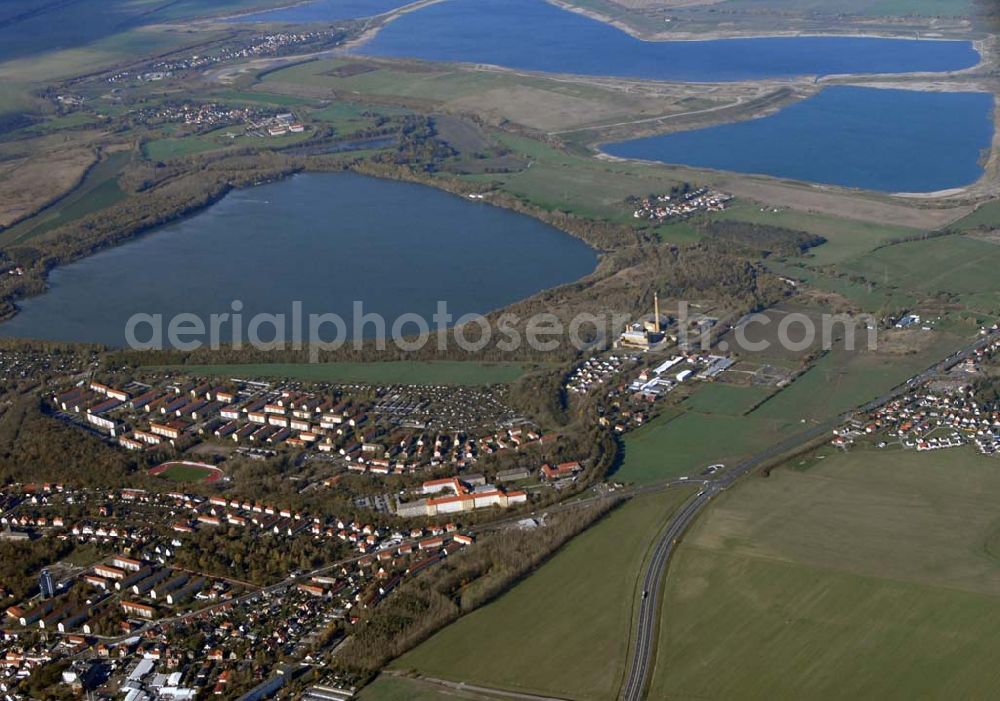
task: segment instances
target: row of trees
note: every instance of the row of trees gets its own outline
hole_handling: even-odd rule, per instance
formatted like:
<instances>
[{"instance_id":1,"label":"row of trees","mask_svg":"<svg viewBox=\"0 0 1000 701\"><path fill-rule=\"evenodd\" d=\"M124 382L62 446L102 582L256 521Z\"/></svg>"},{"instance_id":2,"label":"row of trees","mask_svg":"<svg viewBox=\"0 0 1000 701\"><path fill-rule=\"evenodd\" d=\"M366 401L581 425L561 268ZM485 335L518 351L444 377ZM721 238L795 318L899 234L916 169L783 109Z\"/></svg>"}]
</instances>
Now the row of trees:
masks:
<instances>
[{"instance_id":1,"label":"row of trees","mask_svg":"<svg viewBox=\"0 0 1000 701\"><path fill-rule=\"evenodd\" d=\"M538 567L563 545L618 505L616 501L608 500L586 508L549 517L545 525L530 531L508 530L481 539L475 547L454 555L403 584L364 619L353 632L348 642L329 663L359 683L366 681L387 663L464 614L487 603Z\"/></svg>"},{"instance_id":2,"label":"row of trees","mask_svg":"<svg viewBox=\"0 0 1000 701\"><path fill-rule=\"evenodd\" d=\"M768 224L763 224L732 220L708 220L699 227L716 247L721 249L753 256L767 257L772 255L781 257L803 254L809 249L825 243L826 239L818 235Z\"/></svg>"}]
</instances>

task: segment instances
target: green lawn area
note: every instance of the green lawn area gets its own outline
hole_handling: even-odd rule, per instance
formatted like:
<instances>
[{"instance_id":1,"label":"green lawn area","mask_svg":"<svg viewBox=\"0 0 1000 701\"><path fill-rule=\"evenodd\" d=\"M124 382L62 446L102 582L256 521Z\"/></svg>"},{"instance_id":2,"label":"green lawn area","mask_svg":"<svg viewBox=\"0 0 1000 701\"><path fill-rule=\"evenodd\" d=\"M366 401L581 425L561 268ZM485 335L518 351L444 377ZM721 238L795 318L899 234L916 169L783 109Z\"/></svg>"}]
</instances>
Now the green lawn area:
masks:
<instances>
[{"instance_id":1,"label":"green lawn area","mask_svg":"<svg viewBox=\"0 0 1000 701\"><path fill-rule=\"evenodd\" d=\"M830 351L810 369L750 414L751 418L782 421L821 420L829 418L874 399L904 382L911 376L944 358L963 344L963 339L938 332L927 332L934 334L934 339L928 347L912 354L894 354L862 351L852 352L840 348ZM858 338L858 348L863 348L864 338Z\"/></svg>"},{"instance_id":2,"label":"green lawn area","mask_svg":"<svg viewBox=\"0 0 1000 701\"><path fill-rule=\"evenodd\" d=\"M997 272L1000 267L1000 246L965 236L958 235L940 237L885 247L875 252L838 265L839 269L850 274L860 275L870 280L904 289L932 295L940 291L964 294L998 290L1000 282Z\"/></svg>"},{"instance_id":3,"label":"green lawn area","mask_svg":"<svg viewBox=\"0 0 1000 701\"><path fill-rule=\"evenodd\" d=\"M478 701L496 698L476 694L460 692L452 689L444 690L427 683L417 680L398 677L391 675L380 675L374 682L363 688L356 697L358 701Z\"/></svg>"},{"instance_id":4,"label":"green lawn area","mask_svg":"<svg viewBox=\"0 0 1000 701\"><path fill-rule=\"evenodd\" d=\"M691 397L687 400L686 405L690 410L703 413L733 416L739 416L744 414L768 397L775 390L765 387L742 387L717 383L710 383L702 387Z\"/></svg>"},{"instance_id":5,"label":"green lawn area","mask_svg":"<svg viewBox=\"0 0 1000 701\"><path fill-rule=\"evenodd\" d=\"M953 224L953 228L966 231L981 228L991 229L996 228L1000 228L1000 200L996 200L987 202L980 206L973 212Z\"/></svg>"},{"instance_id":6,"label":"green lawn area","mask_svg":"<svg viewBox=\"0 0 1000 701\"><path fill-rule=\"evenodd\" d=\"M229 90L212 94L221 100L243 103L261 103L284 107L304 106L314 104L315 100L254 90Z\"/></svg>"},{"instance_id":7,"label":"green lawn area","mask_svg":"<svg viewBox=\"0 0 1000 701\"><path fill-rule=\"evenodd\" d=\"M412 114L410 110L388 106L370 105L342 101L338 101L334 103L310 112L309 116L315 119L331 122L335 124L344 121L355 121L364 122L371 119L367 114L377 114L389 116L396 116Z\"/></svg>"},{"instance_id":8,"label":"green lawn area","mask_svg":"<svg viewBox=\"0 0 1000 701\"><path fill-rule=\"evenodd\" d=\"M144 154L152 161L166 161L217 149L227 148L233 146L247 147L278 148L306 140L313 135L310 131L298 134L288 134L276 137L257 137L247 136L242 133L242 128L234 126L227 126L203 134L164 138L147 142L143 147ZM233 133L235 137L228 136Z\"/></svg>"},{"instance_id":9,"label":"green lawn area","mask_svg":"<svg viewBox=\"0 0 1000 701\"><path fill-rule=\"evenodd\" d=\"M910 292L892 289L881 284L882 279L869 282L859 281L824 273L807 267L809 261L805 259L790 259L784 262L768 260L765 266L773 273L796 280L822 291L838 294L853 302L862 310L873 313L888 309L912 306L917 302L918 297Z\"/></svg>"},{"instance_id":10,"label":"green lawn area","mask_svg":"<svg viewBox=\"0 0 1000 701\"><path fill-rule=\"evenodd\" d=\"M751 479L720 496L693 526L670 566L651 699L992 699L1000 677L993 661L1000 637L1000 465L968 449L928 452L858 450L825 458L806 471L778 468L766 479Z\"/></svg>"},{"instance_id":11,"label":"green lawn area","mask_svg":"<svg viewBox=\"0 0 1000 701\"><path fill-rule=\"evenodd\" d=\"M606 219L623 223L634 223L631 210L624 202L629 195L667 191L681 180L663 167L638 163L608 162L564 152L535 140L524 137L497 133L492 136L516 153L533 161L531 168L516 173L491 175L489 179L502 183L504 189L544 209L569 211L582 216ZM686 237L691 238L691 232L687 232Z\"/></svg>"},{"instance_id":12,"label":"green lawn area","mask_svg":"<svg viewBox=\"0 0 1000 701\"><path fill-rule=\"evenodd\" d=\"M39 105L32 96L28 87L22 83L5 80L0 80L0 116L7 114L33 110Z\"/></svg>"},{"instance_id":13,"label":"green lawn area","mask_svg":"<svg viewBox=\"0 0 1000 701\"><path fill-rule=\"evenodd\" d=\"M202 481L213 472L204 468L191 465L171 465L164 471L159 476L172 481L184 483L193 483Z\"/></svg>"},{"instance_id":14,"label":"green lawn area","mask_svg":"<svg viewBox=\"0 0 1000 701\"><path fill-rule=\"evenodd\" d=\"M97 125L101 121L94 115L83 112L75 112L67 115L49 118L42 122L23 129L17 132L19 136L23 135L27 136L44 135L63 130L76 129L83 127Z\"/></svg>"},{"instance_id":15,"label":"green lawn area","mask_svg":"<svg viewBox=\"0 0 1000 701\"><path fill-rule=\"evenodd\" d=\"M761 207L751 204L739 203L723 212L710 215L713 219L746 221L761 224L768 224L812 233L828 239L825 244L810 250L810 256L804 260L811 265L824 265L837 262L863 254L890 240L913 235L920 231L908 227L885 225L818 214L805 213L793 210L761 211Z\"/></svg>"},{"instance_id":16,"label":"green lawn area","mask_svg":"<svg viewBox=\"0 0 1000 701\"><path fill-rule=\"evenodd\" d=\"M494 85L506 85L512 82L511 78L502 74L492 74L451 70L446 68L415 71L385 67L354 73L347 71L338 74L339 69L354 62L347 60L327 60L299 64L269 73L262 79L265 86L300 85L313 89L320 88L348 92L357 92L370 95L409 97L422 100L449 101L475 94Z\"/></svg>"},{"instance_id":17,"label":"green lawn area","mask_svg":"<svg viewBox=\"0 0 1000 701\"><path fill-rule=\"evenodd\" d=\"M323 122L333 127L341 137L378 128L379 116L390 117L413 113L408 110L397 108L338 101L327 106L307 112L308 119Z\"/></svg>"},{"instance_id":18,"label":"green lawn area","mask_svg":"<svg viewBox=\"0 0 1000 701\"><path fill-rule=\"evenodd\" d=\"M360 362L211 365L191 365L169 366L169 369L199 376L254 378L274 378L321 382L348 383L475 385L505 384L517 380L526 370L521 364L454 361L395 361L367 363Z\"/></svg>"},{"instance_id":19,"label":"green lawn area","mask_svg":"<svg viewBox=\"0 0 1000 701\"><path fill-rule=\"evenodd\" d=\"M390 665L395 670L415 670L429 676L530 693L585 700L604 701L615 697L624 668L638 577L647 549L668 518L691 494L692 489L671 489L631 500L566 545L545 565L496 601L460 619Z\"/></svg>"},{"instance_id":20,"label":"green lawn area","mask_svg":"<svg viewBox=\"0 0 1000 701\"><path fill-rule=\"evenodd\" d=\"M233 144L235 140L221 141L208 135L192 136L176 138L167 138L150 141L143 145L144 155L152 161L166 161L216 149L224 148Z\"/></svg>"},{"instance_id":21,"label":"green lawn area","mask_svg":"<svg viewBox=\"0 0 1000 701\"><path fill-rule=\"evenodd\" d=\"M308 62L273 71L262 77L266 89L294 95L357 94L404 98L435 103L450 103L459 101L470 106L516 110L516 114L530 121L552 118L551 107L541 104L553 99L567 112L560 117L575 124L605 121L609 118L626 116L642 104L629 96L585 83L557 81L540 76L513 75L509 73L467 70L445 65L429 65L400 67L350 59L333 59ZM520 105L522 101L535 104Z\"/></svg>"},{"instance_id":22,"label":"green lawn area","mask_svg":"<svg viewBox=\"0 0 1000 701\"><path fill-rule=\"evenodd\" d=\"M664 225L657 226L653 229L660 241L677 245L692 243L696 243L702 239L703 235L701 231L689 221L686 220Z\"/></svg>"},{"instance_id":23,"label":"green lawn area","mask_svg":"<svg viewBox=\"0 0 1000 701\"><path fill-rule=\"evenodd\" d=\"M788 422L770 421L756 418L756 414L744 417L688 412L676 418L669 415L659 417L640 429L626 435L624 442L624 457L622 466L611 478L625 482L641 484L658 482L684 476L697 477L704 468L716 463L731 465L781 439L783 433L793 428Z\"/></svg>"}]
</instances>

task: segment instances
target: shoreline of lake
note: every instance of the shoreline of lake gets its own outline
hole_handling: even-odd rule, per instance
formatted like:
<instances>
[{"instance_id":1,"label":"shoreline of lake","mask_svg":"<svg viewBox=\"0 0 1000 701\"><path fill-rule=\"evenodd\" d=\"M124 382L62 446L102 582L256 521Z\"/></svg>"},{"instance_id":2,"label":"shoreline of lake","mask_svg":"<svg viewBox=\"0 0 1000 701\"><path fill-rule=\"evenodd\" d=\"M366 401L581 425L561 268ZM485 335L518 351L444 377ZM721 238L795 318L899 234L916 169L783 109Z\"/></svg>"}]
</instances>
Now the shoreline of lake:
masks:
<instances>
[{"instance_id":1,"label":"shoreline of lake","mask_svg":"<svg viewBox=\"0 0 1000 701\"><path fill-rule=\"evenodd\" d=\"M960 195L979 185L989 174L986 163L981 163L980 155L991 147L997 137L994 121L997 106L991 92L936 92L836 85L765 117L597 145L601 156L720 173L730 173L871 192L910 199L930 199ZM961 131L947 129L948 120L955 118L958 109L967 127Z\"/></svg>"},{"instance_id":2,"label":"shoreline of lake","mask_svg":"<svg viewBox=\"0 0 1000 701\"><path fill-rule=\"evenodd\" d=\"M691 83L720 83L770 79L864 75L946 75L976 69L982 62L983 56L970 40L854 37L843 35L814 35L806 33L766 38L700 39L688 41L644 41L611 26L541 0L432 0L424 5L412 5L387 17L376 27L341 49L358 55L497 66L534 72Z\"/></svg>"},{"instance_id":3,"label":"shoreline of lake","mask_svg":"<svg viewBox=\"0 0 1000 701\"><path fill-rule=\"evenodd\" d=\"M429 320L439 301L447 302L452 315L491 313L592 274L600 262L600 253L578 237L529 215L476 201L427 185L348 172L310 172L251 188L236 189L194 215L148 231L123 244L53 269L45 293L25 300L19 314L0 324L0 336L123 346L125 322L137 314L161 314L165 318L192 311L207 321L213 314L228 313L231 300L246 302L246 314L286 314L300 300L306 313L335 313L351 325L358 313L353 301L363 301L365 313L378 313L390 323L414 312ZM465 258L491 261L486 267L459 263Z\"/></svg>"}]
</instances>

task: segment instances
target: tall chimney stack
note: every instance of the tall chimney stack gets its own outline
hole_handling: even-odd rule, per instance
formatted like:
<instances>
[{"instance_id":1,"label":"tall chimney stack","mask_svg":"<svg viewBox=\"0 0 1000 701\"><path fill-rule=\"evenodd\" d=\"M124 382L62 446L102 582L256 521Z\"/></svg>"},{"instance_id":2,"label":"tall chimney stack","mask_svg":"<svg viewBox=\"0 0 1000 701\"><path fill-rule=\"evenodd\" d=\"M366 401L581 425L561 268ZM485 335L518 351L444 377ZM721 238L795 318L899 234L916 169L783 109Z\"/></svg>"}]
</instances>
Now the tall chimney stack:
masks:
<instances>
[{"instance_id":1,"label":"tall chimney stack","mask_svg":"<svg viewBox=\"0 0 1000 701\"><path fill-rule=\"evenodd\" d=\"M654 328L657 333L661 330L660 317L658 298L658 293L654 291Z\"/></svg>"}]
</instances>

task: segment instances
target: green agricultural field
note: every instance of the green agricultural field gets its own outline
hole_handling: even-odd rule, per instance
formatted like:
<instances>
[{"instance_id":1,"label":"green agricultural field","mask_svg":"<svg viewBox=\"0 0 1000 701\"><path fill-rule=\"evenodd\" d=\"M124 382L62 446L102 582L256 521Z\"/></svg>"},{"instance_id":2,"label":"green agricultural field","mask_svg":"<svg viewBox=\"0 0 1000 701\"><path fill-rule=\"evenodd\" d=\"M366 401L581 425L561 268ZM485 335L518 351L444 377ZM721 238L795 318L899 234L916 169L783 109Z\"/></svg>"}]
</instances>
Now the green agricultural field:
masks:
<instances>
[{"instance_id":1,"label":"green agricultural field","mask_svg":"<svg viewBox=\"0 0 1000 701\"><path fill-rule=\"evenodd\" d=\"M358 701L493 701L498 697L451 689L444 689L416 679L411 679L385 674L380 676L372 683L364 688L357 696Z\"/></svg>"},{"instance_id":2,"label":"green agricultural field","mask_svg":"<svg viewBox=\"0 0 1000 701\"><path fill-rule=\"evenodd\" d=\"M742 387L718 383L710 383L696 391L694 395L687 400L686 405L690 410L703 413L731 416L739 416L745 414L772 394L775 390L765 387Z\"/></svg>"},{"instance_id":3,"label":"green agricultural field","mask_svg":"<svg viewBox=\"0 0 1000 701\"><path fill-rule=\"evenodd\" d=\"M41 136L63 130L70 130L99 125L100 119L93 115L82 112L76 112L66 115L52 118L18 131L18 135L33 136Z\"/></svg>"},{"instance_id":4,"label":"green agricultural field","mask_svg":"<svg viewBox=\"0 0 1000 701\"><path fill-rule=\"evenodd\" d=\"M342 132L351 132L374 127L377 123L377 115L393 116L411 114L409 110L371 106L355 103L337 101L330 105L310 111L308 115L310 119L327 123Z\"/></svg>"},{"instance_id":5,"label":"green agricultural field","mask_svg":"<svg viewBox=\"0 0 1000 701\"><path fill-rule=\"evenodd\" d=\"M392 664L394 670L417 670L423 675L521 692L584 700L604 701L615 697L624 667L639 573L648 548L671 514L690 496L692 489L671 489L631 500L565 546L545 565L496 601L464 617Z\"/></svg>"},{"instance_id":6,"label":"green agricultural field","mask_svg":"<svg viewBox=\"0 0 1000 701\"><path fill-rule=\"evenodd\" d=\"M34 110L39 105L31 94L29 89L23 84L11 81L4 80L0 82L0 116L8 114Z\"/></svg>"},{"instance_id":7,"label":"green agricultural field","mask_svg":"<svg viewBox=\"0 0 1000 701\"><path fill-rule=\"evenodd\" d=\"M505 119L542 131L573 130L635 118L652 117L695 109L683 97L658 97L628 93L584 82L555 80L549 78L483 70L472 70L445 65L415 64L403 66L376 60L335 59L313 61L270 72L263 77L263 88L288 95L329 98L341 95L367 95L411 104L416 102L428 107L446 106L451 111L474 112L492 121ZM717 103L710 100L700 100L710 106Z\"/></svg>"},{"instance_id":8,"label":"green agricultural field","mask_svg":"<svg viewBox=\"0 0 1000 701\"><path fill-rule=\"evenodd\" d=\"M685 220L663 225L656 226L654 231L660 241L677 245L695 243L699 241L703 238L702 232L690 222Z\"/></svg>"},{"instance_id":9,"label":"green agricultural field","mask_svg":"<svg viewBox=\"0 0 1000 701\"><path fill-rule=\"evenodd\" d=\"M321 382L346 383L474 385L507 384L517 380L525 371L525 367L515 363L496 363L453 361L397 361L368 363L358 362L314 363L291 364L199 365L172 366L165 368L199 376L254 378L274 378Z\"/></svg>"},{"instance_id":10,"label":"green agricultural field","mask_svg":"<svg viewBox=\"0 0 1000 701\"><path fill-rule=\"evenodd\" d=\"M902 383L918 372L929 367L963 345L963 339L938 332L925 332L934 334L932 343L912 353L901 354L878 352L847 351L842 348L832 350L801 376L750 414L751 418L778 421L819 421L830 418L874 399ZM863 339L859 339L858 348L862 347Z\"/></svg>"},{"instance_id":11,"label":"green agricultural field","mask_svg":"<svg viewBox=\"0 0 1000 701\"><path fill-rule=\"evenodd\" d=\"M529 138L505 134L494 134L495 139L533 163L530 168L516 173L491 175L490 180L501 183L504 189L544 209L569 211L577 215L626 223L633 223L632 211L625 203L627 196L655 192L664 192L682 181L663 167L638 163L610 162L570 154Z\"/></svg>"},{"instance_id":12,"label":"green agricultural field","mask_svg":"<svg viewBox=\"0 0 1000 701\"><path fill-rule=\"evenodd\" d=\"M315 104L316 100L277 94L255 90L231 90L212 93L216 97L221 100L237 103L261 103L281 107L287 107L306 106Z\"/></svg>"},{"instance_id":13,"label":"green agricultural field","mask_svg":"<svg viewBox=\"0 0 1000 701\"><path fill-rule=\"evenodd\" d=\"M708 466L718 463L730 465L780 440L784 433L794 428L788 421L770 421L756 418L756 413L746 417L706 414L689 411L676 418L661 416L624 438L624 459L621 467L611 478L629 483L648 484L684 476L695 477Z\"/></svg>"},{"instance_id":14,"label":"green agricultural field","mask_svg":"<svg viewBox=\"0 0 1000 701\"><path fill-rule=\"evenodd\" d=\"M875 282L929 295L934 295L941 291L962 294L969 294L987 291L1000 293L1000 278L996 275L1000 266L1000 246L966 236L952 235L884 247L875 252L838 265L838 269L849 274L859 275Z\"/></svg>"},{"instance_id":15,"label":"green agricultural field","mask_svg":"<svg viewBox=\"0 0 1000 701\"><path fill-rule=\"evenodd\" d=\"M125 151L119 151L111 154L89 170L81 183L64 197L35 215L0 233L0 244L19 243L44 234L73 221L111 206L127 197L119 186L117 179L119 174L132 158L132 153Z\"/></svg>"},{"instance_id":16,"label":"green agricultural field","mask_svg":"<svg viewBox=\"0 0 1000 701\"><path fill-rule=\"evenodd\" d=\"M881 284L881 280L868 282L859 281L824 273L808 267L808 259L791 259L785 262L768 260L766 266L773 273L799 281L819 290L840 295L851 301L864 311L875 313L886 309L903 308L913 306L918 300L918 296L909 292L891 289Z\"/></svg>"},{"instance_id":17,"label":"green agricultural field","mask_svg":"<svg viewBox=\"0 0 1000 701\"><path fill-rule=\"evenodd\" d=\"M155 161L166 161L217 149L224 148L233 144L236 140L229 140L224 142L210 136L190 136L179 138L169 138L154 140L146 143L143 147L144 155L149 159Z\"/></svg>"},{"instance_id":18,"label":"green agricultural field","mask_svg":"<svg viewBox=\"0 0 1000 701\"><path fill-rule=\"evenodd\" d=\"M389 106L375 105L368 105L357 103L338 101L331 104L315 110L309 113L312 118L336 124L345 121L365 121L370 119L369 114L392 116L399 116L413 114L411 110Z\"/></svg>"},{"instance_id":19,"label":"green agricultural field","mask_svg":"<svg viewBox=\"0 0 1000 701\"><path fill-rule=\"evenodd\" d=\"M789 210L773 211L756 205L739 203L723 212L710 215L713 219L746 221L761 224L768 224L812 233L828 239L825 244L810 250L810 255L805 260L811 265L825 265L861 255L891 240L918 234L919 230L901 226L886 225Z\"/></svg>"},{"instance_id":20,"label":"green agricultural field","mask_svg":"<svg viewBox=\"0 0 1000 701\"><path fill-rule=\"evenodd\" d=\"M166 161L217 149L227 148L232 146L249 147L247 146L278 148L291 145L309 139L313 134L309 131L298 134L288 134L276 137L250 137L243 135L239 127L227 126L204 134L154 140L145 144L143 149L146 156L153 161Z\"/></svg>"},{"instance_id":21,"label":"green agricultural field","mask_svg":"<svg viewBox=\"0 0 1000 701\"><path fill-rule=\"evenodd\" d=\"M970 214L954 223L953 228L960 230L967 231L977 229L991 229L1000 228L1000 200L995 200L983 204Z\"/></svg>"},{"instance_id":22,"label":"green agricultural field","mask_svg":"<svg viewBox=\"0 0 1000 701\"><path fill-rule=\"evenodd\" d=\"M1000 523L996 506L1000 493L998 462L967 449L929 452L860 450L825 458L806 471L778 468L766 479L750 479L719 497L688 533L669 568L654 676L649 698L748 699L991 699L1000 680L993 657L1000 643Z\"/></svg>"}]
</instances>

